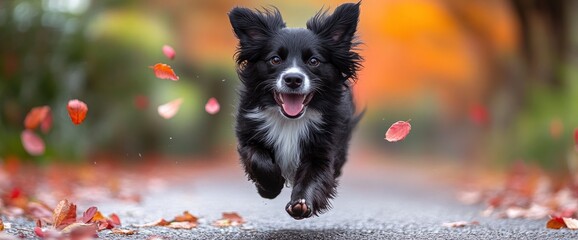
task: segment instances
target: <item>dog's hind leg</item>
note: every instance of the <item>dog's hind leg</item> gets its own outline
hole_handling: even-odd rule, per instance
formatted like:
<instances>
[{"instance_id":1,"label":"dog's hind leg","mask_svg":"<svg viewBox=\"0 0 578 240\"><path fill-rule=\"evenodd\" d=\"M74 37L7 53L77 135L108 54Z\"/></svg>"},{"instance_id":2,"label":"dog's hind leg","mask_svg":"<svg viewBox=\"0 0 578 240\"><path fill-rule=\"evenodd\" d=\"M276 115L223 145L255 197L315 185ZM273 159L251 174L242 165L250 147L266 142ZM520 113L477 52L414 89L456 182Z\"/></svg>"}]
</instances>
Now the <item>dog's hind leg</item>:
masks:
<instances>
[{"instance_id":1,"label":"dog's hind leg","mask_svg":"<svg viewBox=\"0 0 578 240\"><path fill-rule=\"evenodd\" d=\"M242 162L249 179L255 182L258 192L263 198L273 199L279 195L284 185L285 181L281 174L281 168L273 162L270 152L257 147L250 147L239 147L238 151L240 154Z\"/></svg>"}]
</instances>

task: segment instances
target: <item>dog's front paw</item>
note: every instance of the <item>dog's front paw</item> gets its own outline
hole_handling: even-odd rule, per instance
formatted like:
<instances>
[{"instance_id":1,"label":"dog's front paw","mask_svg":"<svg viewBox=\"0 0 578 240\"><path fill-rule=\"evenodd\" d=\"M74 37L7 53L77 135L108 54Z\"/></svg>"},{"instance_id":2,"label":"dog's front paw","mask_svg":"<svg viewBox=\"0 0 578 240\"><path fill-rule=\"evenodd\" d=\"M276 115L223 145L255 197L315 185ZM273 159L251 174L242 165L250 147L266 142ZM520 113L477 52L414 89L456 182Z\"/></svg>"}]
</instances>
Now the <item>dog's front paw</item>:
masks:
<instances>
[{"instance_id":1,"label":"dog's front paw","mask_svg":"<svg viewBox=\"0 0 578 240\"><path fill-rule=\"evenodd\" d=\"M312 216L313 210L310 204L305 201L307 200L303 199L297 199L297 200L289 202L287 205L286 210L290 216L292 216L294 219L299 220L310 217Z\"/></svg>"}]
</instances>

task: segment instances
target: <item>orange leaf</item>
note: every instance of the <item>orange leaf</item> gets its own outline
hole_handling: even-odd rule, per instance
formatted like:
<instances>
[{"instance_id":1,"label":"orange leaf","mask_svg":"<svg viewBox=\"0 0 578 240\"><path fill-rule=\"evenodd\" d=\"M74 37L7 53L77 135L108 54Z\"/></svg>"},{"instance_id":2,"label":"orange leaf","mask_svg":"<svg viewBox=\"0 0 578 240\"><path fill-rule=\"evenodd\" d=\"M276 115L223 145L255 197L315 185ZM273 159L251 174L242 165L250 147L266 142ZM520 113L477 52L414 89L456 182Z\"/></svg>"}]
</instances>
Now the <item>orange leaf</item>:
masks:
<instances>
[{"instance_id":1,"label":"orange leaf","mask_svg":"<svg viewBox=\"0 0 578 240\"><path fill-rule=\"evenodd\" d=\"M212 115L213 115L219 112L220 108L220 106L216 98L213 97L209 99L205 106L205 108L206 112Z\"/></svg>"},{"instance_id":2,"label":"orange leaf","mask_svg":"<svg viewBox=\"0 0 578 240\"><path fill-rule=\"evenodd\" d=\"M5 227L4 228L4 224L1 218L0 219L0 231L3 231Z\"/></svg>"},{"instance_id":3,"label":"orange leaf","mask_svg":"<svg viewBox=\"0 0 578 240\"><path fill-rule=\"evenodd\" d=\"M112 233L116 234L125 235L132 235L136 233L136 230L125 229L121 229L116 228L112 229Z\"/></svg>"},{"instance_id":4,"label":"orange leaf","mask_svg":"<svg viewBox=\"0 0 578 240\"><path fill-rule=\"evenodd\" d=\"M60 201L60 202L55 209L53 213L53 224L56 229L62 229L67 226L76 221L76 206L65 199L65 200Z\"/></svg>"},{"instance_id":5,"label":"orange leaf","mask_svg":"<svg viewBox=\"0 0 578 240\"><path fill-rule=\"evenodd\" d=\"M25 128L30 129L34 129L38 127L47 117L50 113L50 107L48 106L38 106L40 107L35 107L31 109L28 113L25 118L24 123Z\"/></svg>"},{"instance_id":6,"label":"orange leaf","mask_svg":"<svg viewBox=\"0 0 578 240\"><path fill-rule=\"evenodd\" d=\"M213 225L217 227L222 227L237 226L241 225L245 222L242 218L241 216L234 212L230 212L228 213L224 213L222 214L222 218L213 222Z\"/></svg>"},{"instance_id":7,"label":"orange leaf","mask_svg":"<svg viewBox=\"0 0 578 240\"><path fill-rule=\"evenodd\" d=\"M152 69L153 69L155 76L160 79L169 79L175 81L179 80L179 77L175 74L173 70L169 65L161 63L158 63L153 66L148 67Z\"/></svg>"},{"instance_id":8,"label":"orange leaf","mask_svg":"<svg viewBox=\"0 0 578 240\"><path fill-rule=\"evenodd\" d=\"M176 216L172 222L187 222L196 223L198 219L198 218L191 214L187 211L183 211L185 212L181 215Z\"/></svg>"},{"instance_id":9,"label":"orange leaf","mask_svg":"<svg viewBox=\"0 0 578 240\"><path fill-rule=\"evenodd\" d=\"M172 222L165 227L167 227L175 229L191 229L196 227L197 225L196 223L188 222Z\"/></svg>"},{"instance_id":10,"label":"orange leaf","mask_svg":"<svg viewBox=\"0 0 578 240\"><path fill-rule=\"evenodd\" d=\"M91 222L97 222L105 220L103 221L107 220L106 219L102 214L100 211L97 211L93 216L90 221Z\"/></svg>"},{"instance_id":11,"label":"orange leaf","mask_svg":"<svg viewBox=\"0 0 578 240\"><path fill-rule=\"evenodd\" d=\"M390 126L385 135L385 139L390 142L396 142L404 139L409 133L411 129L411 125L409 122L403 121L399 121Z\"/></svg>"},{"instance_id":12,"label":"orange leaf","mask_svg":"<svg viewBox=\"0 0 578 240\"><path fill-rule=\"evenodd\" d=\"M67 109L72 122L76 125L78 125L82 123L85 119L88 111L87 105L83 102L77 99L73 99L68 102Z\"/></svg>"},{"instance_id":13,"label":"orange leaf","mask_svg":"<svg viewBox=\"0 0 578 240\"><path fill-rule=\"evenodd\" d=\"M168 45L164 45L162 48L162 50L165 56L170 59L173 60L175 56L175 51L172 47Z\"/></svg>"},{"instance_id":14,"label":"orange leaf","mask_svg":"<svg viewBox=\"0 0 578 240\"><path fill-rule=\"evenodd\" d=\"M44 154L45 150L45 145L43 140L31 130L26 129L28 130L24 130L21 134L21 141L25 150L30 154L30 155L37 156Z\"/></svg>"},{"instance_id":15,"label":"orange leaf","mask_svg":"<svg viewBox=\"0 0 578 240\"><path fill-rule=\"evenodd\" d=\"M564 221L561 217L555 217L553 218L552 218L547 222L546 227L550 229L556 229L565 228L566 226L565 222Z\"/></svg>"},{"instance_id":16,"label":"orange leaf","mask_svg":"<svg viewBox=\"0 0 578 240\"><path fill-rule=\"evenodd\" d=\"M183 101L182 97L174 100L162 105L158 107L158 114L162 117L166 119L169 119L175 116L178 112Z\"/></svg>"}]
</instances>

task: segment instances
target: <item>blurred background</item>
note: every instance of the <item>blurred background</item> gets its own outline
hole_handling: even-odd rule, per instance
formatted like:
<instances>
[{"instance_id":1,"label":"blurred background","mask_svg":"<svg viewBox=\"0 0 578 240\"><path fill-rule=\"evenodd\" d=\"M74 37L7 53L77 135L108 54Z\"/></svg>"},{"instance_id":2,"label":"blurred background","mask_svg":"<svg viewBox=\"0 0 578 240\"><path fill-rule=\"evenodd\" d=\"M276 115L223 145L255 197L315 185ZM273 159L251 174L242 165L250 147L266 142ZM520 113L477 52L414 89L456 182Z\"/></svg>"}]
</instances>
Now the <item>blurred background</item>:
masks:
<instances>
[{"instance_id":1,"label":"blurred background","mask_svg":"<svg viewBox=\"0 0 578 240\"><path fill-rule=\"evenodd\" d=\"M226 152L234 154L236 144L233 128L237 81L233 56L237 43L227 18L227 12L234 6L258 7L277 6L290 27L300 27L322 7L333 9L344 1L218 0L207 1L171 0L6 0L0 2L0 159L21 159L34 162L69 161L81 162L99 154L123 161L137 160L143 156L184 156L191 160ZM357 104L368 109L353 144L356 152L369 153L384 159L401 159L432 164L442 161L471 166L500 168L516 161L525 161L555 172L569 173L578 162L573 153L573 134L578 125L578 5L575 0L365 0L363 4L358 34L364 42L360 51L366 62L355 87ZM46 143L46 153L40 156L31 156L24 150L20 137L25 116L32 107L50 105L53 115L53 128L48 134L39 134ZM387 143L383 134L393 122L411 119L412 132L402 143ZM71 124L66 108L67 101L76 97L87 103L89 111L85 122L77 126ZM179 81L158 80L148 67L161 62L170 64L180 77ZM164 119L157 115L157 106L177 98L184 100L179 113L172 119ZM208 115L203 108L210 97L218 98L222 110L216 115ZM176 60L168 60L160 50L165 43L176 50Z\"/></svg>"}]
</instances>

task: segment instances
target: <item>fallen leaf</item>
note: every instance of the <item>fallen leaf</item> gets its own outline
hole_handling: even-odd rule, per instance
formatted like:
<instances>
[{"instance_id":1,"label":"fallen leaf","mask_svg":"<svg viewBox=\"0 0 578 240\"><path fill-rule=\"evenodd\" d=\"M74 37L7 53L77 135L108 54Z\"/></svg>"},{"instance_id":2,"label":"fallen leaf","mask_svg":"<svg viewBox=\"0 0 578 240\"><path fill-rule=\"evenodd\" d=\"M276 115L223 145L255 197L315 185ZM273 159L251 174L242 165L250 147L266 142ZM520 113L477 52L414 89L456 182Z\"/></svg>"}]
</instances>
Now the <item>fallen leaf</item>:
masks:
<instances>
[{"instance_id":1,"label":"fallen leaf","mask_svg":"<svg viewBox=\"0 0 578 240\"><path fill-rule=\"evenodd\" d=\"M172 222L169 224L165 226L171 228L176 229L191 229L196 227L197 225L196 223L188 222Z\"/></svg>"},{"instance_id":2,"label":"fallen leaf","mask_svg":"<svg viewBox=\"0 0 578 240\"><path fill-rule=\"evenodd\" d=\"M116 234L125 235L132 235L136 233L136 230L126 229L122 229L114 228L113 230L112 228L112 233Z\"/></svg>"},{"instance_id":3,"label":"fallen leaf","mask_svg":"<svg viewBox=\"0 0 578 240\"><path fill-rule=\"evenodd\" d=\"M209 99L205 106L205 108L206 112L212 115L213 115L219 112L220 110L220 106L216 98L213 97Z\"/></svg>"},{"instance_id":4,"label":"fallen leaf","mask_svg":"<svg viewBox=\"0 0 578 240\"><path fill-rule=\"evenodd\" d=\"M109 220L116 226L120 226L121 224L120 218L118 217L119 216L113 213L109 215Z\"/></svg>"},{"instance_id":5,"label":"fallen leaf","mask_svg":"<svg viewBox=\"0 0 578 240\"><path fill-rule=\"evenodd\" d=\"M4 228L4 224L1 218L0 219L0 231L3 231L5 227Z\"/></svg>"},{"instance_id":6,"label":"fallen leaf","mask_svg":"<svg viewBox=\"0 0 578 240\"><path fill-rule=\"evenodd\" d=\"M187 211L183 211L185 212L181 215L176 216L172 222L187 222L196 223L198 219L198 218L191 214Z\"/></svg>"},{"instance_id":7,"label":"fallen leaf","mask_svg":"<svg viewBox=\"0 0 578 240\"><path fill-rule=\"evenodd\" d=\"M565 224L568 229L574 230L578 229L578 220L573 218L562 218Z\"/></svg>"},{"instance_id":8,"label":"fallen leaf","mask_svg":"<svg viewBox=\"0 0 578 240\"><path fill-rule=\"evenodd\" d=\"M79 231L84 232L88 232L91 234L97 233L96 232L97 229L93 223L90 224L84 223L75 222L67 226L61 230L61 233L66 234L68 234Z\"/></svg>"},{"instance_id":9,"label":"fallen leaf","mask_svg":"<svg viewBox=\"0 0 578 240\"><path fill-rule=\"evenodd\" d=\"M38 106L40 107L35 107L31 109L28 113L25 118L24 123L25 128L30 129L35 129L46 119L49 114L50 116L50 107L48 106Z\"/></svg>"},{"instance_id":10,"label":"fallen leaf","mask_svg":"<svg viewBox=\"0 0 578 240\"><path fill-rule=\"evenodd\" d=\"M396 142L404 139L409 133L411 129L411 125L409 122L403 121L399 121L390 126L385 135L385 139L390 142Z\"/></svg>"},{"instance_id":11,"label":"fallen leaf","mask_svg":"<svg viewBox=\"0 0 578 240\"><path fill-rule=\"evenodd\" d=\"M165 56L171 60L173 60L175 57L175 51L172 47L168 45L164 45L162 48L162 50Z\"/></svg>"},{"instance_id":12,"label":"fallen leaf","mask_svg":"<svg viewBox=\"0 0 578 240\"><path fill-rule=\"evenodd\" d=\"M166 221L166 220L162 218L155 221L149 223L141 224L135 224L132 226L139 227L145 227L162 226L166 226L170 224L170 222Z\"/></svg>"},{"instance_id":13,"label":"fallen leaf","mask_svg":"<svg viewBox=\"0 0 578 240\"><path fill-rule=\"evenodd\" d=\"M153 69L155 76L160 79L169 79L175 81L179 80L179 77L175 74L173 70L169 65L161 63L158 63L153 66L148 67L152 69Z\"/></svg>"},{"instance_id":14,"label":"fallen leaf","mask_svg":"<svg viewBox=\"0 0 578 240\"><path fill-rule=\"evenodd\" d=\"M162 105L158 107L158 114L162 117L166 119L169 119L175 116L178 112L183 101L182 97L174 100Z\"/></svg>"},{"instance_id":15,"label":"fallen leaf","mask_svg":"<svg viewBox=\"0 0 578 240\"><path fill-rule=\"evenodd\" d=\"M73 99L68 102L67 109L72 122L76 125L78 125L82 123L85 119L88 111L88 109L87 105L83 102L77 99Z\"/></svg>"},{"instance_id":16,"label":"fallen leaf","mask_svg":"<svg viewBox=\"0 0 578 240\"><path fill-rule=\"evenodd\" d=\"M76 206L65 199L65 200L60 201L53 213L53 224L56 229L62 229L67 226L76 221Z\"/></svg>"},{"instance_id":17,"label":"fallen leaf","mask_svg":"<svg viewBox=\"0 0 578 240\"><path fill-rule=\"evenodd\" d=\"M228 212L230 213L224 213L222 214L222 218L213 222L213 226L220 227L224 227L237 226L241 225L245 222L244 221L241 216L236 213L232 212Z\"/></svg>"},{"instance_id":18,"label":"fallen leaf","mask_svg":"<svg viewBox=\"0 0 578 240\"><path fill-rule=\"evenodd\" d=\"M34 230L35 234L39 237L41 238L54 239L58 239L63 236L61 232L54 229L46 228L35 227Z\"/></svg>"},{"instance_id":19,"label":"fallen leaf","mask_svg":"<svg viewBox=\"0 0 578 240\"><path fill-rule=\"evenodd\" d=\"M45 150L45 145L43 140L31 130L27 129L21 133L21 141L23 145L23 146L27 153L33 156L38 156L44 154Z\"/></svg>"},{"instance_id":20,"label":"fallen leaf","mask_svg":"<svg viewBox=\"0 0 578 240\"><path fill-rule=\"evenodd\" d=\"M546 227L550 229L556 229L565 228L566 226L565 222L564 221L561 217L553 217L547 222Z\"/></svg>"},{"instance_id":21,"label":"fallen leaf","mask_svg":"<svg viewBox=\"0 0 578 240\"><path fill-rule=\"evenodd\" d=\"M447 227L451 227L456 228L468 226L475 225L479 225L479 222L475 221L470 222L464 221L456 221L458 222L453 222L443 223L442 226Z\"/></svg>"},{"instance_id":22,"label":"fallen leaf","mask_svg":"<svg viewBox=\"0 0 578 240\"><path fill-rule=\"evenodd\" d=\"M104 216L100 211L97 211L91 219L90 222L97 222L106 220L106 218Z\"/></svg>"},{"instance_id":23,"label":"fallen leaf","mask_svg":"<svg viewBox=\"0 0 578 240\"><path fill-rule=\"evenodd\" d=\"M89 208L83 213L82 220L85 223L89 223L98 211L96 206L95 208L94 206Z\"/></svg>"}]
</instances>

